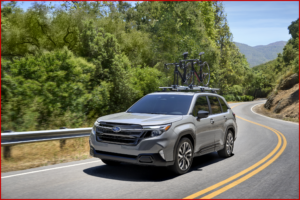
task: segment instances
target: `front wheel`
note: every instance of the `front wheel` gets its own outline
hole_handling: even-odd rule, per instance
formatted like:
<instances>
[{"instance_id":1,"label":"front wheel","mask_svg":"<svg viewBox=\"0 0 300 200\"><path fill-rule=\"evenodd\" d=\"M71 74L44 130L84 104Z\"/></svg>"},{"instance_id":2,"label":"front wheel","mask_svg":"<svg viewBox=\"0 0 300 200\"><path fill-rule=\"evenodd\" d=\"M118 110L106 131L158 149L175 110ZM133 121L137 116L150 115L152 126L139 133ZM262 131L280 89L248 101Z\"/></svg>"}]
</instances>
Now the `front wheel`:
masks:
<instances>
[{"instance_id":1,"label":"front wheel","mask_svg":"<svg viewBox=\"0 0 300 200\"><path fill-rule=\"evenodd\" d=\"M180 175L185 173L189 171L191 167L193 159L193 146L191 142L188 138L185 138L181 139L176 148L175 153L175 160L174 165L170 167L173 172Z\"/></svg>"},{"instance_id":2,"label":"front wheel","mask_svg":"<svg viewBox=\"0 0 300 200\"><path fill-rule=\"evenodd\" d=\"M218 155L221 157L226 158L231 156L232 154L232 153L234 146L234 140L232 131L229 130L226 137L225 146L222 150L218 151Z\"/></svg>"}]
</instances>

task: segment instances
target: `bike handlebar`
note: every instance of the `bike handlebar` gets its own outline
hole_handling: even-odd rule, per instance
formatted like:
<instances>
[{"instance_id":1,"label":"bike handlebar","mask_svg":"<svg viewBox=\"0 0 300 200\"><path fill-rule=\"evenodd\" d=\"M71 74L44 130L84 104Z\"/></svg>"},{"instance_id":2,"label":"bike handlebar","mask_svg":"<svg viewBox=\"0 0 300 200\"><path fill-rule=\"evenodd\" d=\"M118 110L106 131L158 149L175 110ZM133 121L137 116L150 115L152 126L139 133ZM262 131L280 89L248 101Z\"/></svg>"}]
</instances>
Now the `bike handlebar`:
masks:
<instances>
[{"instance_id":1,"label":"bike handlebar","mask_svg":"<svg viewBox=\"0 0 300 200\"><path fill-rule=\"evenodd\" d=\"M167 66L170 65L174 65L178 63L168 63L163 65Z\"/></svg>"},{"instance_id":2,"label":"bike handlebar","mask_svg":"<svg viewBox=\"0 0 300 200\"><path fill-rule=\"evenodd\" d=\"M180 60L179 63L170 63L164 64L164 67L168 69L170 69L166 66L171 65L176 65L181 66L181 63L188 62L193 62L193 64L201 63L201 60L199 59L190 59L186 60L187 55L188 57L188 52L185 52L184 54L183 52L184 60ZM199 55L201 58L201 55L205 54L203 53L205 52L200 52ZM197 62L194 62L195 61Z\"/></svg>"},{"instance_id":3,"label":"bike handlebar","mask_svg":"<svg viewBox=\"0 0 300 200\"><path fill-rule=\"evenodd\" d=\"M190 59L186 60L180 60L180 62L187 62L200 61L200 59Z\"/></svg>"},{"instance_id":4,"label":"bike handlebar","mask_svg":"<svg viewBox=\"0 0 300 200\"><path fill-rule=\"evenodd\" d=\"M180 65L177 63L166 63L168 64L164 64L164 67L168 69L170 69L166 66L171 65Z\"/></svg>"}]
</instances>

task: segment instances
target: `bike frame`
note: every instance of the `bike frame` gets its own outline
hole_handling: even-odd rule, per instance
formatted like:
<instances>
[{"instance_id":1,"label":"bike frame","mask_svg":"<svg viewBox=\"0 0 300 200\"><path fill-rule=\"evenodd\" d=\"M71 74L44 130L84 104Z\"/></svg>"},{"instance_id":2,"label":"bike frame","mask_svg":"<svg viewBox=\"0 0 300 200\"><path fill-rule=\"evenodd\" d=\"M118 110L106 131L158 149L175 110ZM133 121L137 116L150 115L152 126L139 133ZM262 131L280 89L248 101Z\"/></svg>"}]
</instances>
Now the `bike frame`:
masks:
<instances>
[{"instance_id":1,"label":"bike frame","mask_svg":"<svg viewBox=\"0 0 300 200\"><path fill-rule=\"evenodd\" d=\"M175 87L179 85L178 82L179 75L180 76L182 84L182 85L188 81L191 77L192 75L192 83L188 86L191 88L192 88L194 83L194 79L195 75L196 77L200 83L203 83L203 76L202 69L204 65L204 61L201 65L201 60L199 59L186 59L187 55L187 52L183 54L184 58L184 60L180 60L179 63L171 63L165 64L166 69L168 65L175 65L174 73L174 77L173 86ZM191 63L191 76L188 78L186 78L186 72L187 70L186 63ZM200 67L200 73L198 74L195 69L193 65L197 63L199 63ZM184 69L183 76L178 69L178 66L181 66L183 63L183 71ZM202 52L198 55L200 56L205 53Z\"/></svg>"},{"instance_id":2,"label":"bike frame","mask_svg":"<svg viewBox=\"0 0 300 200\"><path fill-rule=\"evenodd\" d=\"M182 84L186 82L185 75L186 77L186 68L184 65L184 71L183 76L179 70L178 71L178 66L179 66L183 63L185 62L180 61L180 63L171 63L165 64L165 68L166 67L169 65L175 65L174 74L173 85L180 85L178 83L178 79L179 77L177 76L180 76ZM175 83L176 81L176 84Z\"/></svg>"},{"instance_id":3,"label":"bike frame","mask_svg":"<svg viewBox=\"0 0 300 200\"><path fill-rule=\"evenodd\" d=\"M194 60L192 60L190 61L191 65L191 70L193 78L192 79L192 83L191 83L193 86L194 82L194 75L195 75L199 82L202 83L203 81L203 79L201 75L202 75L202 67L200 63L200 72L199 76L194 67L194 63L195 64L198 62L202 62L200 60L196 59ZM193 61L198 61L196 62ZM189 78L191 78L190 76Z\"/></svg>"}]
</instances>

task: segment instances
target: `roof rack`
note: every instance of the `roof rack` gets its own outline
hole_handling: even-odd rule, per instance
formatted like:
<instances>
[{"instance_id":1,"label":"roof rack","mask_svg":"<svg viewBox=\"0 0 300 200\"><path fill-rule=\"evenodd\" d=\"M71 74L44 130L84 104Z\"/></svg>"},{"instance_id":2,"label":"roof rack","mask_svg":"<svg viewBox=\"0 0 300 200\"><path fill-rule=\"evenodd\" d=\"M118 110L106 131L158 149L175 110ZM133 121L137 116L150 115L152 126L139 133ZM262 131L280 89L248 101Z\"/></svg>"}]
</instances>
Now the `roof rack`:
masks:
<instances>
[{"instance_id":1,"label":"roof rack","mask_svg":"<svg viewBox=\"0 0 300 200\"><path fill-rule=\"evenodd\" d=\"M221 90L218 88L213 88L202 86L191 86L193 85L187 86L173 85L170 87L158 87L163 91L167 91L167 89L175 91L201 91L199 92L211 91L212 93L216 93L217 90Z\"/></svg>"}]
</instances>

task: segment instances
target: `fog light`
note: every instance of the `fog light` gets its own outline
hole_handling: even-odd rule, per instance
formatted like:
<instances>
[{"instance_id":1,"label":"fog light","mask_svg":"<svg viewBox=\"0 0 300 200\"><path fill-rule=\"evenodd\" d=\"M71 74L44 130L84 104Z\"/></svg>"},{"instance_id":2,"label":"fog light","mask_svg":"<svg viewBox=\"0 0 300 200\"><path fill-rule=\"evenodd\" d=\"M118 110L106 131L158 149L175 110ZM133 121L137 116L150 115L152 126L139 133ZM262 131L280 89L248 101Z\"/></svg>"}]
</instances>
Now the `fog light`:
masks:
<instances>
[{"instance_id":1,"label":"fog light","mask_svg":"<svg viewBox=\"0 0 300 200\"><path fill-rule=\"evenodd\" d=\"M160 150L159 153L161 157L165 160L164 154L163 150Z\"/></svg>"}]
</instances>

